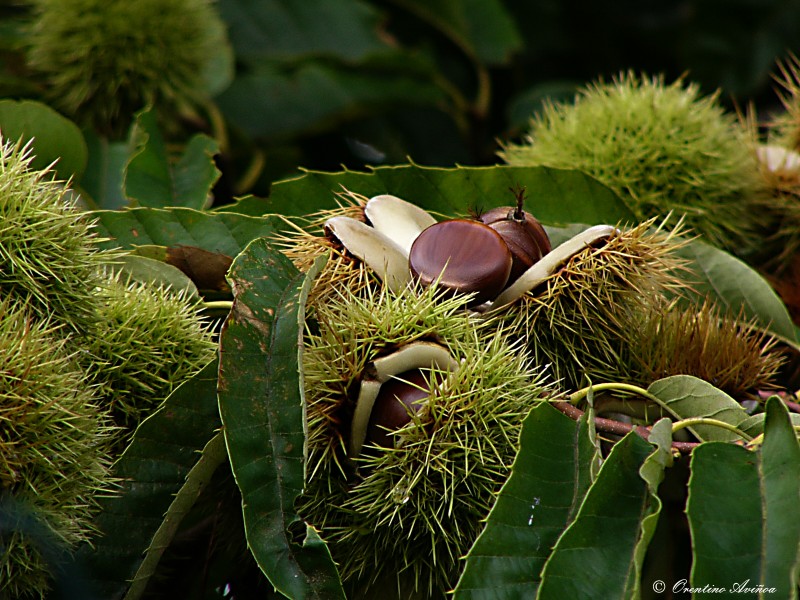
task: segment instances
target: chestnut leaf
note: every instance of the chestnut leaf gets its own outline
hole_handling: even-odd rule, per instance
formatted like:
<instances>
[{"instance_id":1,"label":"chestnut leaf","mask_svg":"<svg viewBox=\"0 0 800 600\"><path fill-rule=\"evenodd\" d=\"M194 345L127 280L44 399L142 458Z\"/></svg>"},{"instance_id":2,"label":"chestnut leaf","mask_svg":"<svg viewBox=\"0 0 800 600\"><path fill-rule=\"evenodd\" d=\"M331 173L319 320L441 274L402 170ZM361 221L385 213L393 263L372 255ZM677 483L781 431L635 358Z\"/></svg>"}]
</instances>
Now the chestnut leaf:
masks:
<instances>
[{"instance_id":1,"label":"chestnut leaf","mask_svg":"<svg viewBox=\"0 0 800 600\"><path fill-rule=\"evenodd\" d=\"M692 454L689 494L686 510L693 539L694 561L689 587L703 588L706 584L731 590L735 584L751 588L761 585L775 590L756 594L760 597L795 598L800 556L800 522L797 518L797 506L800 499L800 446L785 406L776 396L767 400L765 433L761 449L755 452L736 445L719 442L700 445Z\"/></svg>"},{"instance_id":2,"label":"chestnut leaf","mask_svg":"<svg viewBox=\"0 0 800 600\"><path fill-rule=\"evenodd\" d=\"M254 217L233 213L211 213L181 207L163 208L135 208L124 211L100 210L89 214L98 221L97 232L101 238L109 238L99 243L103 247L118 247L131 250L146 246L161 246L165 247L190 246L229 256L236 256L253 240L259 237L271 235L285 228L285 223L277 216Z\"/></svg>"},{"instance_id":3,"label":"chestnut leaf","mask_svg":"<svg viewBox=\"0 0 800 600\"><path fill-rule=\"evenodd\" d=\"M153 573L160 554L166 547L189 506L194 502L213 472L225 459L224 446L215 441L220 424L216 398L217 360L175 389L157 411L140 424L130 444L115 465L114 475L124 479L119 495L101 499L102 510L95 523L101 533L94 542L94 548L86 545L78 551L74 573L85 571L90 589L97 594L96 598L113 599L122 598L131 579L137 578L136 588L142 588ZM148 548L154 548L155 552L144 555ZM87 592L86 598L96 597Z\"/></svg>"},{"instance_id":4,"label":"chestnut leaf","mask_svg":"<svg viewBox=\"0 0 800 600\"><path fill-rule=\"evenodd\" d=\"M301 274L289 260L262 239L256 239L234 261L228 277L234 294L233 307L223 326L220 342L220 366L218 384L219 404L232 471L242 495L245 532L249 547L259 566L275 588L288 597L297 599L312 598L331 599L344 597L337 569L323 540L308 526L304 527L293 506L304 486L305 448L304 402L300 372L300 339L305 312L305 300L314 277L327 259L319 259L308 274Z\"/></svg>"},{"instance_id":5,"label":"chestnut leaf","mask_svg":"<svg viewBox=\"0 0 800 600\"><path fill-rule=\"evenodd\" d=\"M38 170L47 168L50 164L60 179L66 180L71 178L79 183L87 166L88 154L87 144L81 131L75 123L63 116L47 105L33 100L17 100L5 99L0 101L0 130L6 140L15 141L21 138L24 143L31 139L33 157L31 167Z\"/></svg>"},{"instance_id":6,"label":"chestnut leaf","mask_svg":"<svg viewBox=\"0 0 800 600\"><path fill-rule=\"evenodd\" d=\"M543 223L550 224L584 223L588 225L601 224L634 223L633 215L621 199L607 187L582 172L542 167L515 167L509 166L438 168L412 165L378 167L367 173L350 171L331 173L309 171L297 178L275 183L264 207L269 212L291 215L299 215L336 207L336 194L344 188L367 197L388 193L417 205L426 210L451 215L465 215L471 210L487 210L496 206L513 205L516 199L509 189L521 185L527 190L525 209Z\"/></svg>"},{"instance_id":7,"label":"chestnut leaf","mask_svg":"<svg viewBox=\"0 0 800 600\"><path fill-rule=\"evenodd\" d=\"M730 314L737 316L740 312L745 319L752 320L761 328L796 345L798 341L793 323L785 305L767 281L756 271L744 262L725 251L698 240L694 240L689 244L678 250L678 254L689 261L689 267L693 272L687 277L693 285L684 289L683 293L693 301L700 301L705 297L713 298L720 306L725 307Z\"/></svg>"},{"instance_id":8,"label":"chestnut leaf","mask_svg":"<svg viewBox=\"0 0 800 600\"><path fill-rule=\"evenodd\" d=\"M542 572L542 580L537 597L541 600L568 598L632 598L632 588L637 586L641 568L642 554L652 535L662 505L655 492L666 462L649 459L652 455L668 452L669 445L656 449L632 431L615 444L586 495L575 519L559 538ZM646 480L640 472L647 463L649 467Z\"/></svg>"},{"instance_id":9,"label":"chestnut leaf","mask_svg":"<svg viewBox=\"0 0 800 600\"><path fill-rule=\"evenodd\" d=\"M166 142L157 124L155 114L148 108L136 114L136 119L132 128L130 142L133 149L126 164L123 179L124 192L128 199L142 206L161 207L174 205L201 209L206 205L211 189L220 175L213 158L219 151L218 143L212 138L203 134L196 134L188 142L182 155L174 165L170 159Z\"/></svg>"},{"instance_id":10,"label":"chestnut leaf","mask_svg":"<svg viewBox=\"0 0 800 600\"><path fill-rule=\"evenodd\" d=\"M566 526L572 521L592 481L592 473L598 469L599 457L587 415L577 423L545 403L532 410L524 421L520 438L520 449L508 479L487 519L487 525L468 553L464 570L454 594L457 600L485 597L504 598L534 598L541 581L540 574L554 545Z\"/></svg>"}]
</instances>

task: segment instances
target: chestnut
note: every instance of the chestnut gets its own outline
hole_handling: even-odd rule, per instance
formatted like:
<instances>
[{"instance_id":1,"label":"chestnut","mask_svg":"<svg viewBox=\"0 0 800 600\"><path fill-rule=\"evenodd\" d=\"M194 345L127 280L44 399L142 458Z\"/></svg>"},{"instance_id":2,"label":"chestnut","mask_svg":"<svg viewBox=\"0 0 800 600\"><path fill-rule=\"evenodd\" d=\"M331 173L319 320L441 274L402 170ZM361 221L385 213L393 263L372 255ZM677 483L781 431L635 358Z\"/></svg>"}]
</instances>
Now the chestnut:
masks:
<instances>
[{"instance_id":1,"label":"chestnut","mask_svg":"<svg viewBox=\"0 0 800 600\"><path fill-rule=\"evenodd\" d=\"M508 246L513 258L513 264L508 283L512 283L524 272L551 250L551 245L548 237L542 225L529 213L523 210L524 196L524 189L513 190L517 198L517 207L500 207L489 210L478 217L481 221L499 233Z\"/></svg>"},{"instance_id":2,"label":"chestnut","mask_svg":"<svg viewBox=\"0 0 800 600\"><path fill-rule=\"evenodd\" d=\"M396 375L391 379L383 383L373 405L367 427L367 440L376 445L388 448L394 446L394 438L391 433L399 429L411 420L410 411L417 413L423 405L420 401L428 396L430 389L426 378L421 369L413 369Z\"/></svg>"},{"instance_id":3,"label":"chestnut","mask_svg":"<svg viewBox=\"0 0 800 600\"><path fill-rule=\"evenodd\" d=\"M433 224L421 232L412 245L409 255L409 266L412 276L425 285L429 285L438 279L440 286L455 293L476 293L471 305L478 305L494 298L504 289L511 273L513 258L509 247L500 234L491 227L477 220L455 219Z\"/></svg>"}]
</instances>

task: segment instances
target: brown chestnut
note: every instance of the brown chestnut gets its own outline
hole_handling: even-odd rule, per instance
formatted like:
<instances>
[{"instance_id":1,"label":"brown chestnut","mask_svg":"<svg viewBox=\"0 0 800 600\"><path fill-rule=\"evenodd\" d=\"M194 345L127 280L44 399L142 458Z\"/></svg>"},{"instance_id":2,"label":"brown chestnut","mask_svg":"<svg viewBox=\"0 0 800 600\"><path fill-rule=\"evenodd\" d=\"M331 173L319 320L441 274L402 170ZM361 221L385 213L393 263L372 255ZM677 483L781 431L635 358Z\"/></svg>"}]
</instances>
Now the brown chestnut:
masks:
<instances>
[{"instance_id":1,"label":"brown chestnut","mask_svg":"<svg viewBox=\"0 0 800 600\"><path fill-rule=\"evenodd\" d=\"M513 190L517 198L517 207L498 207L479 215L479 220L499 233L508 246L513 258L513 264L508 283L512 283L524 272L551 250L551 245L548 237L542 225L529 213L523 210L524 189Z\"/></svg>"},{"instance_id":2,"label":"brown chestnut","mask_svg":"<svg viewBox=\"0 0 800 600\"><path fill-rule=\"evenodd\" d=\"M383 383L373 405L367 428L367 440L376 445L389 448L394 446L394 437L390 434L399 429L411 420L410 411L416 413L421 409L422 405L420 401L429 396L430 389L425 375L421 369L413 369L396 375L391 379Z\"/></svg>"},{"instance_id":3,"label":"brown chestnut","mask_svg":"<svg viewBox=\"0 0 800 600\"><path fill-rule=\"evenodd\" d=\"M471 305L481 304L496 297L506 286L512 267L512 255L507 244L498 232L480 221L464 219L455 219L434 224L422 231L413 243L409 255L409 267L413 276L425 285L429 285L438 279L440 286L455 293L476 293Z\"/></svg>"}]
</instances>

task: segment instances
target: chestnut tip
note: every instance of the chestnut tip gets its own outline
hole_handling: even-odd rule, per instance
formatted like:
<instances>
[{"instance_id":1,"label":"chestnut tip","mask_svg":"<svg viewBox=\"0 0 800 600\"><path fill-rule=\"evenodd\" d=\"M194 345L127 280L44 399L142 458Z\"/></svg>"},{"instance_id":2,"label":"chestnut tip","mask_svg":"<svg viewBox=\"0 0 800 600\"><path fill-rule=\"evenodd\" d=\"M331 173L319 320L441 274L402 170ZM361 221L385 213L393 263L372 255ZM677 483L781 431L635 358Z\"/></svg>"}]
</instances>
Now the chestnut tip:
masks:
<instances>
[{"instance_id":1,"label":"chestnut tip","mask_svg":"<svg viewBox=\"0 0 800 600\"><path fill-rule=\"evenodd\" d=\"M529 213L516 207L503 206L492 209L480 215L480 220L497 231L508 245L513 257L512 270L507 284L513 283L524 272L539 260L552 249L549 238L539 221Z\"/></svg>"}]
</instances>

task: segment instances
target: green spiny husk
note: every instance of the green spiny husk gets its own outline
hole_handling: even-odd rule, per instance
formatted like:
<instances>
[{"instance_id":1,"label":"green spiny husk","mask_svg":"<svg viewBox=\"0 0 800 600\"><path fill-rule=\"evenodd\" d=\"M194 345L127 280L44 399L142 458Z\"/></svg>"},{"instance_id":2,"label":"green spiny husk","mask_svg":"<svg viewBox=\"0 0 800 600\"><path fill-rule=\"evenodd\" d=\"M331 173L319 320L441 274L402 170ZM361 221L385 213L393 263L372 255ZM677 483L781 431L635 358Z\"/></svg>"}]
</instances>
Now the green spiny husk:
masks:
<instances>
[{"instance_id":1,"label":"green spiny husk","mask_svg":"<svg viewBox=\"0 0 800 600\"><path fill-rule=\"evenodd\" d=\"M116 422L132 430L135 425L162 401L175 387L205 366L214 356L216 347L209 324L202 318L200 302L170 288L137 281L128 281L119 273L106 273L104 284L96 289L96 301L99 320L93 334L85 338L84 363L93 383L100 387L100 395L111 409Z\"/></svg>"},{"instance_id":2,"label":"green spiny husk","mask_svg":"<svg viewBox=\"0 0 800 600\"><path fill-rule=\"evenodd\" d=\"M357 295L342 289L339 298L317 305L305 339L304 370L308 427L307 488L297 507L303 518L320 529L329 544L347 587L359 595L378 583L387 594L411 592L437 598L456 583L460 560L474 541L515 456L519 429L526 412L551 391L518 344L509 343L509 332L495 321L482 319L464 310L469 298L445 298L433 287L423 290L412 286L398 293L364 287ZM347 439L359 378L369 362L410 342L434 341L447 348L460 365L441 389L435 386L425 409L395 434L403 440L400 446L389 450L370 446L356 459L346 458Z\"/></svg>"},{"instance_id":3,"label":"green spiny husk","mask_svg":"<svg viewBox=\"0 0 800 600\"><path fill-rule=\"evenodd\" d=\"M27 62L44 84L47 97L59 110L83 124L93 126L102 132L117 135L123 133L132 114L148 105L155 106L165 116L175 117L187 106L191 106L207 95L206 72L226 42L225 28L210 0L139 0L132 2L117 0L35 0L36 14L29 31Z\"/></svg>"},{"instance_id":4,"label":"green spiny husk","mask_svg":"<svg viewBox=\"0 0 800 600\"><path fill-rule=\"evenodd\" d=\"M0 534L0 598L43 598L50 585L52 564L48 564L47 556L57 554L89 539L96 496L110 491L112 479L109 474L110 452L114 431L92 388L86 384L85 375L67 349L67 338L57 326L29 315L21 303L10 297L0 298L0 512L4 512L3 529Z\"/></svg>"},{"instance_id":5,"label":"green spiny husk","mask_svg":"<svg viewBox=\"0 0 800 600\"><path fill-rule=\"evenodd\" d=\"M519 335L525 340L537 364L551 364L555 375L567 389L576 389L582 386L587 376L593 380L616 380L628 359L628 348L625 338L631 325L631 314L640 312L667 293L679 293L685 283L680 275L685 263L673 253L683 242L680 237L681 225L667 232L663 227L654 228L652 219L634 227L621 230L599 246L586 248L575 255L536 289L526 294L507 313Z\"/></svg>"},{"instance_id":6,"label":"green spiny husk","mask_svg":"<svg viewBox=\"0 0 800 600\"><path fill-rule=\"evenodd\" d=\"M750 138L752 133L718 105L717 96L702 97L697 86L679 81L666 86L662 77L652 79L627 72L611 83L600 81L584 89L572 104L550 104L532 119L529 137L523 144L507 144L500 155L511 165L541 165L582 170L609 186L625 200L639 221L672 213L685 216L688 225L708 241L740 254L757 250L762 239L761 211L756 209L765 191L758 173L758 164Z\"/></svg>"},{"instance_id":7,"label":"green spiny husk","mask_svg":"<svg viewBox=\"0 0 800 600\"><path fill-rule=\"evenodd\" d=\"M99 278L99 269L114 259L117 253L99 250L92 224L76 207L65 184L56 180L52 172L31 170L30 146L0 141L0 290L4 296L27 302L33 314L42 319L53 317L77 333L89 331L96 320L93 297Z\"/></svg>"},{"instance_id":8,"label":"green spiny husk","mask_svg":"<svg viewBox=\"0 0 800 600\"><path fill-rule=\"evenodd\" d=\"M345 190L336 194L339 206L335 209L322 211L308 216L299 222L287 219L288 231L274 237L273 241L300 271L306 272L318 257L326 253L330 258L315 279L307 301L309 307L328 302L333 297L337 297L339 288L356 292L365 286L380 287L381 283L361 261L351 256L341 244L324 235L325 222L331 217L344 216L364 221L364 207L368 200L365 196Z\"/></svg>"}]
</instances>

